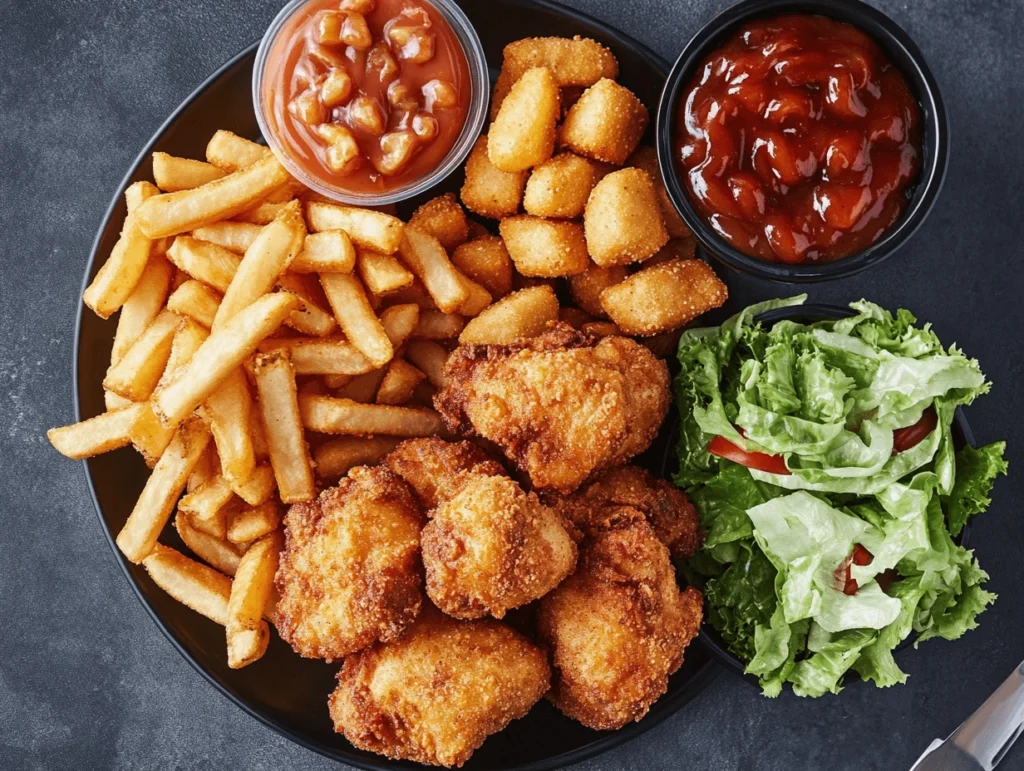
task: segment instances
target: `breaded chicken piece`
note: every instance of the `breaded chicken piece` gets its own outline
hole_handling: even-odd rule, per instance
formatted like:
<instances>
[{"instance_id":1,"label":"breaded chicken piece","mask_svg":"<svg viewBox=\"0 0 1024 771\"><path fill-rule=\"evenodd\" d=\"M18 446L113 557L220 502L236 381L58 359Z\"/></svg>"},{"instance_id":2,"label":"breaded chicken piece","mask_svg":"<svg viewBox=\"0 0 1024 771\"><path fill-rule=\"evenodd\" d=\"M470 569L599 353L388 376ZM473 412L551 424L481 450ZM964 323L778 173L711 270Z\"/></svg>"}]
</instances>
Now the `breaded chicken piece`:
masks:
<instances>
[{"instance_id":1,"label":"breaded chicken piece","mask_svg":"<svg viewBox=\"0 0 1024 771\"><path fill-rule=\"evenodd\" d=\"M278 632L302 656L332 661L357 651L378 640L393 640L414 621L422 603L422 569L420 565L420 530L424 521L420 509L407 485L384 467L356 467L334 487L323 492L315 502L292 505L285 519L285 547L275 581L281 596L276 609Z\"/></svg>"},{"instance_id":2,"label":"breaded chicken piece","mask_svg":"<svg viewBox=\"0 0 1024 771\"><path fill-rule=\"evenodd\" d=\"M625 337L595 338L556 321L541 336L507 345L468 345L457 348L448 359L444 372L448 385L435 396L434 403L449 430L466 435L476 435L495 443L529 478L534 489L550 488L569 494L596 472L623 463L649 446L667 412L670 399L667 367L644 347Z\"/></svg>"},{"instance_id":3,"label":"breaded chicken piece","mask_svg":"<svg viewBox=\"0 0 1024 771\"><path fill-rule=\"evenodd\" d=\"M455 494L466 476L470 474L505 475L505 469L478 446L468 441L450 442L437 437L408 439L404 441L380 461L410 486L428 515L442 500Z\"/></svg>"},{"instance_id":4,"label":"breaded chicken piece","mask_svg":"<svg viewBox=\"0 0 1024 771\"><path fill-rule=\"evenodd\" d=\"M609 514L613 516L617 507L626 506L640 510L653 528L658 539L667 546L673 557L689 557L696 551L703 539L696 510L684 492L667 481L656 477L638 466L628 465L614 468L604 472L593 481L569 496L549 493L542 496L543 501L554 508L579 531L580 536L592 533L606 526Z\"/></svg>"},{"instance_id":5,"label":"breaded chicken piece","mask_svg":"<svg viewBox=\"0 0 1024 771\"><path fill-rule=\"evenodd\" d=\"M479 618L489 614L501 619L509 609L524 605L547 594L572 572L576 563L576 545L566 530L558 513L540 502L536 495L526 493L509 477L472 474L465 479L457 494L439 505L421 535L427 594L437 607L452 617L467 619Z\"/></svg>"},{"instance_id":6,"label":"breaded chicken piece","mask_svg":"<svg viewBox=\"0 0 1024 771\"><path fill-rule=\"evenodd\" d=\"M548 698L566 715L595 730L615 729L643 717L654 702L667 691L668 677L681 666L685 649L698 630L702 615L702 594L692 587L680 592L667 550L639 510L620 507L604 528L583 540L577 572L541 601L538 620L539 640L551 649L555 682Z\"/></svg>"},{"instance_id":7,"label":"breaded chicken piece","mask_svg":"<svg viewBox=\"0 0 1024 771\"><path fill-rule=\"evenodd\" d=\"M449 618L427 604L412 627L399 640L381 643L346 658L336 689L328 700L336 731L343 734L354 746L392 758L448 767L463 765L488 736L503 729L513 720L524 716L548 689L551 676L545 653L523 636L495 620L459 621Z\"/></svg>"}]
</instances>

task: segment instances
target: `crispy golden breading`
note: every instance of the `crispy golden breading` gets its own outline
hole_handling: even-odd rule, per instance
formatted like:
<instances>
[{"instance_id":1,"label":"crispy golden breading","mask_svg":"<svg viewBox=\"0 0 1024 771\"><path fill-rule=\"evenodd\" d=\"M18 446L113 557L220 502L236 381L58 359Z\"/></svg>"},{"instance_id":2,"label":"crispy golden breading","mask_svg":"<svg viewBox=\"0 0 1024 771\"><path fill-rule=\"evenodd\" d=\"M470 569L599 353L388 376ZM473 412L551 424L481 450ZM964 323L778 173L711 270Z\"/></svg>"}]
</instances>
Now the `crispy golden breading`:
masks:
<instances>
[{"instance_id":1,"label":"crispy golden breading","mask_svg":"<svg viewBox=\"0 0 1024 771\"><path fill-rule=\"evenodd\" d=\"M538 622L539 639L551 649L555 682L548 697L563 713L596 730L611 730L643 717L654 702L667 691L668 677L682 665L684 650L698 631L702 615L702 594L693 587L680 591L667 549L658 539L640 511L621 507L606 528L583 540L577 572L541 601Z\"/></svg>"},{"instance_id":2,"label":"crispy golden breading","mask_svg":"<svg viewBox=\"0 0 1024 771\"><path fill-rule=\"evenodd\" d=\"M478 446L469 441L449 442L437 437L409 439L403 442L380 461L410 486L428 515L444 500L456 494L465 480L471 475L505 475L505 469Z\"/></svg>"},{"instance_id":3,"label":"crispy golden breading","mask_svg":"<svg viewBox=\"0 0 1024 771\"><path fill-rule=\"evenodd\" d=\"M392 758L448 767L461 766L486 739L529 711L549 688L550 672L545 653L524 637L495 620L458 621L445 616L427 604L412 628L397 641L373 646L346 659L328 706L337 731L343 734L354 746Z\"/></svg>"},{"instance_id":4,"label":"crispy golden breading","mask_svg":"<svg viewBox=\"0 0 1024 771\"><path fill-rule=\"evenodd\" d=\"M463 619L480 618L489 614L501 619L509 609L524 605L547 594L572 572L576 562L576 547L556 511L542 504L534 494L527 494L511 478L476 474L467 478L456 494L440 504L421 536L428 597L446 614Z\"/></svg>"},{"instance_id":5,"label":"crispy golden breading","mask_svg":"<svg viewBox=\"0 0 1024 771\"><path fill-rule=\"evenodd\" d=\"M684 492L667 481L655 477L639 466L627 465L608 470L572 495L566 496L549 493L543 496L543 501L554 508L583 535L590 535L607 526L609 517L615 517L617 507L627 506L634 508L643 513L659 540L668 547L673 557L689 557L695 552L703 538L696 510Z\"/></svg>"},{"instance_id":6,"label":"crispy golden breading","mask_svg":"<svg viewBox=\"0 0 1024 771\"><path fill-rule=\"evenodd\" d=\"M445 367L446 387L435 396L435 405L449 430L467 435L475 434L494 443L527 475L535 489L552 488L569 494L596 472L623 463L649 446L669 408L668 368L644 347L624 337L608 337L600 340L555 321L543 335L504 346L462 345L451 354Z\"/></svg>"},{"instance_id":7,"label":"crispy golden breading","mask_svg":"<svg viewBox=\"0 0 1024 771\"><path fill-rule=\"evenodd\" d=\"M275 582L282 597L277 606L279 634L301 655L331 661L355 652L378 640L394 640L416 617L422 601L419 533L424 519L410 490L398 477L383 467L356 467L336 487L324 491L315 502L292 505L285 519L286 543Z\"/></svg>"}]
</instances>

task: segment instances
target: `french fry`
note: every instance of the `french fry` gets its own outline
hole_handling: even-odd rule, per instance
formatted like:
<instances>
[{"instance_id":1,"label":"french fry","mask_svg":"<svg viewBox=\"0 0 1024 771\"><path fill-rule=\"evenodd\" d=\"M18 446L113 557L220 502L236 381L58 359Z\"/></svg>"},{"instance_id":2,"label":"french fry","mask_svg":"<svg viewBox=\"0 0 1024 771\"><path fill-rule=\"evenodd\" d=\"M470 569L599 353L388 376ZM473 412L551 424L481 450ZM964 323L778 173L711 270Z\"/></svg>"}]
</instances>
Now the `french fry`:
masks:
<instances>
[{"instance_id":1,"label":"french fry","mask_svg":"<svg viewBox=\"0 0 1024 771\"><path fill-rule=\"evenodd\" d=\"M212 243L238 254L243 254L251 245L264 227L250 223L230 221L223 221L193 229L192 236L197 239Z\"/></svg>"},{"instance_id":2,"label":"french fry","mask_svg":"<svg viewBox=\"0 0 1024 771\"><path fill-rule=\"evenodd\" d=\"M319 447L314 455L318 475L321 479L333 481L345 475L353 467L378 463L403 440L399 437L375 436L342 436L328 441Z\"/></svg>"},{"instance_id":3,"label":"french fry","mask_svg":"<svg viewBox=\"0 0 1024 771\"><path fill-rule=\"evenodd\" d=\"M551 158L555 146L556 126L561 113L558 85L550 70L544 67L536 67L525 71L508 92L489 130L488 143L488 158L498 170L508 173L522 172Z\"/></svg>"},{"instance_id":4,"label":"french fry","mask_svg":"<svg viewBox=\"0 0 1024 771\"><path fill-rule=\"evenodd\" d=\"M126 407L106 412L81 422L63 427L51 429L47 432L48 439L57 451L71 459L84 459L126 446L130 443L130 429L144 408L145 404L132 404Z\"/></svg>"},{"instance_id":5,"label":"french fry","mask_svg":"<svg viewBox=\"0 0 1024 771\"><path fill-rule=\"evenodd\" d=\"M226 539L227 526L229 511L238 506L234 504L215 510L209 518L205 519L193 516L190 521L194 528L205 534L215 538L222 539Z\"/></svg>"},{"instance_id":6,"label":"french fry","mask_svg":"<svg viewBox=\"0 0 1024 771\"><path fill-rule=\"evenodd\" d=\"M214 569L186 557L172 548L157 544L152 553L147 556L143 564L153 581L171 597L222 626L227 623L227 611L231 588L231 579Z\"/></svg>"},{"instance_id":7,"label":"french fry","mask_svg":"<svg viewBox=\"0 0 1024 771\"><path fill-rule=\"evenodd\" d=\"M270 224L273 220L277 218L286 207L286 202L269 202L265 200L264 201L236 216L236 220L242 222L249 224L255 224L261 226Z\"/></svg>"},{"instance_id":8,"label":"french fry","mask_svg":"<svg viewBox=\"0 0 1024 771\"><path fill-rule=\"evenodd\" d=\"M154 396L154 411L165 425L176 425L209 396L225 378L256 350L260 342L278 329L290 312L297 307L299 300L288 293L276 293L263 296L232 318L212 334L196 353L185 369L173 382L157 390Z\"/></svg>"},{"instance_id":9,"label":"french fry","mask_svg":"<svg viewBox=\"0 0 1024 771\"><path fill-rule=\"evenodd\" d=\"M253 411L250 422L250 434L253 447L257 462L261 464L269 459L269 450L263 427L262 420L257 411Z\"/></svg>"},{"instance_id":10,"label":"french fry","mask_svg":"<svg viewBox=\"0 0 1024 771\"><path fill-rule=\"evenodd\" d=\"M417 326L412 336L416 338L435 340L456 339L465 325L465 319L457 314L444 314L437 310L429 310L421 313Z\"/></svg>"},{"instance_id":11,"label":"french fry","mask_svg":"<svg viewBox=\"0 0 1024 771\"><path fill-rule=\"evenodd\" d=\"M183 543L200 559L218 571L228 576L234 576L241 558L240 549L223 538L215 538L193 527L188 517L180 512L175 516L174 525L176 530Z\"/></svg>"},{"instance_id":12,"label":"french fry","mask_svg":"<svg viewBox=\"0 0 1024 771\"><path fill-rule=\"evenodd\" d=\"M380 435L414 437L425 437L435 435L441 431L442 426L439 415L432 410L381 405L366 405L350 400L319 396L301 396L298 401L304 425L312 430L330 434L361 435Z\"/></svg>"},{"instance_id":13,"label":"french fry","mask_svg":"<svg viewBox=\"0 0 1024 771\"><path fill-rule=\"evenodd\" d=\"M276 187L289 179L288 173L272 153L252 165L197 188L154 196L143 202L136 212L137 225L144 235L151 239L175 235L237 215L251 206Z\"/></svg>"},{"instance_id":14,"label":"french fry","mask_svg":"<svg viewBox=\"0 0 1024 771\"><path fill-rule=\"evenodd\" d=\"M285 273L278 278L278 287L296 296L300 302L299 306L287 317L285 324L299 332L316 337L326 337L337 330L337 323L332 314L320 307L319 301L315 300L308 284L307 280L316 280L312 277L291 273Z\"/></svg>"},{"instance_id":15,"label":"french fry","mask_svg":"<svg viewBox=\"0 0 1024 771\"><path fill-rule=\"evenodd\" d=\"M358 349L345 339L276 338L265 341L260 347L261 351L268 353L274 351L287 351L290 356L292 366L296 375L358 375L372 371L375 367Z\"/></svg>"},{"instance_id":16,"label":"french fry","mask_svg":"<svg viewBox=\"0 0 1024 771\"><path fill-rule=\"evenodd\" d=\"M209 479L221 473L220 463L215 444L212 441L200 458L187 481L186 489L189 493L200 486Z\"/></svg>"},{"instance_id":17,"label":"french fry","mask_svg":"<svg viewBox=\"0 0 1024 771\"><path fill-rule=\"evenodd\" d=\"M191 189L213 181L226 175L224 170L206 162L178 157L161 152L154 152L152 156L153 175L156 186L165 192L174 192Z\"/></svg>"},{"instance_id":18,"label":"french fry","mask_svg":"<svg viewBox=\"0 0 1024 771\"><path fill-rule=\"evenodd\" d=\"M222 293L228 290L241 262L241 258L225 248L187 236L178 236L167 253L168 259L178 268L194 278Z\"/></svg>"},{"instance_id":19,"label":"french fry","mask_svg":"<svg viewBox=\"0 0 1024 771\"><path fill-rule=\"evenodd\" d=\"M258 506L268 501L276 490L276 481L272 467L266 464L258 466L244 483L233 487L236 494L250 506Z\"/></svg>"},{"instance_id":20,"label":"french fry","mask_svg":"<svg viewBox=\"0 0 1024 771\"><path fill-rule=\"evenodd\" d=\"M358 253L358 273L369 291L375 295L384 295L412 284L415 278L413 274L402 265L395 257L370 250L360 249Z\"/></svg>"},{"instance_id":21,"label":"french fry","mask_svg":"<svg viewBox=\"0 0 1024 771\"><path fill-rule=\"evenodd\" d=\"M402 405L410 400L417 386L426 378L425 374L415 367L401 359L395 359L388 366L377 392L376 399L377 404L392 405Z\"/></svg>"},{"instance_id":22,"label":"french fry","mask_svg":"<svg viewBox=\"0 0 1024 771\"><path fill-rule=\"evenodd\" d=\"M465 182L460 193L462 203L471 211L482 216L495 219L513 215L518 211L527 179L527 171L513 172L503 172L492 164L488 156L488 136L481 136L472 150L465 166Z\"/></svg>"},{"instance_id":23,"label":"french fry","mask_svg":"<svg viewBox=\"0 0 1024 771\"><path fill-rule=\"evenodd\" d=\"M396 217L384 213L371 210L325 203L311 202L307 208L307 215L311 229L315 232L338 230L345 231L357 246L387 254L392 254L397 252L405 225Z\"/></svg>"},{"instance_id":24,"label":"french fry","mask_svg":"<svg viewBox=\"0 0 1024 771\"><path fill-rule=\"evenodd\" d=\"M207 328L212 327L222 296L201 281L195 279L191 279L178 286L167 300L167 309L179 315L191 319Z\"/></svg>"},{"instance_id":25,"label":"french fry","mask_svg":"<svg viewBox=\"0 0 1024 771\"><path fill-rule=\"evenodd\" d=\"M145 202L159 196L159 190L149 182L136 182L126 191L125 196L128 203L128 213L119 239L83 295L84 303L102 318L108 318L126 302L140 280L150 258L152 238L142 231L139 220L139 212Z\"/></svg>"},{"instance_id":26,"label":"french fry","mask_svg":"<svg viewBox=\"0 0 1024 771\"><path fill-rule=\"evenodd\" d=\"M167 299L174 269L164 256L151 256L137 284L121 308L111 354L111 364L116 364L162 310Z\"/></svg>"},{"instance_id":27,"label":"french fry","mask_svg":"<svg viewBox=\"0 0 1024 771\"><path fill-rule=\"evenodd\" d=\"M469 236L469 225L464 211L453 193L448 193L429 201L416 209L408 224L438 239L448 252L465 243Z\"/></svg>"},{"instance_id":28,"label":"french fry","mask_svg":"<svg viewBox=\"0 0 1024 771\"><path fill-rule=\"evenodd\" d=\"M255 373L261 415L273 469L281 501L286 504L310 501L315 497L315 484L308 447L305 440L301 418L298 408L298 399L294 374L287 351L276 351L256 356Z\"/></svg>"},{"instance_id":29,"label":"french fry","mask_svg":"<svg viewBox=\"0 0 1024 771\"><path fill-rule=\"evenodd\" d=\"M459 308L458 312L463 316L471 318L476 316L492 303L492 297L488 290L478 283L467 277L460 274L459 278L463 287L467 292L468 296L466 300Z\"/></svg>"},{"instance_id":30,"label":"french fry","mask_svg":"<svg viewBox=\"0 0 1024 771\"><path fill-rule=\"evenodd\" d=\"M404 262L423 283L426 289L441 310L446 313L456 312L469 298L469 293L461 279L461 275L452 265L444 249L438 240L412 226L407 226L399 250Z\"/></svg>"},{"instance_id":31,"label":"french fry","mask_svg":"<svg viewBox=\"0 0 1024 771\"><path fill-rule=\"evenodd\" d=\"M427 292L422 283L414 277L413 281L409 286L402 288L390 293L384 298L389 306L409 304L416 304L421 310L436 309L437 306L433 299Z\"/></svg>"},{"instance_id":32,"label":"french fry","mask_svg":"<svg viewBox=\"0 0 1024 771\"><path fill-rule=\"evenodd\" d=\"M153 551L160 533L166 524L177 501L184 489L189 476L210 441L210 431L199 419L192 419L182 423L176 432L174 438L157 463L144 488L134 508L116 539L119 548L131 562L138 564Z\"/></svg>"},{"instance_id":33,"label":"french fry","mask_svg":"<svg viewBox=\"0 0 1024 771\"><path fill-rule=\"evenodd\" d=\"M488 308L467 324L459 338L460 344L509 344L518 339L534 337L543 332L549 322L558 319L559 307L558 300L550 286L539 285L514 292Z\"/></svg>"},{"instance_id":34,"label":"french fry","mask_svg":"<svg viewBox=\"0 0 1024 771\"><path fill-rule=\"evenodd\" d=\"M213 136L207 146L206 157L208 162L229 172L233 172L252 165L272 154L269 148L238 136L230 131L219 130Z\"/></svg>"},{"instance_id":35,"label":"french fry","mask_svg":"<svg viewBox=\"0 0 1024 771\"><path fill-rule=\"evenodd\" d=\"M280 275L284 273L301 249L306 233L300 210L298 204L285 208L270 224L266 226L244 255L219 307L213 328L215 330L270 291L274 286Z\"/></svg>"},{"instance_id":36,"label":"french fry","mask_svg":"<svg viewBox=\"0 0 1024 771\"><path fill-rule=\"evenodd\" d=\"M431 384L439 388L444 388L445 380L443 373L444 366L449 354L443 347L431 341L423 340L413 340L406 347L406 359L424 373Z\"/></svg>"},{"instance_id":37,"label":"french fry","mask_svg":"<svg viewBox=\"0 0 1024 771\"><path fill-rule=\"evenodd\" d=\"M194 490L187 493L178 504L178 511L200 520L214 520L217 514L222 511L233 498L234 493L230 484L226 478L221 475L216 475L205 482Z\"/></svg>"},{"instance_id":38,"label":"french fry","mask_svg":"<svg viewBox=\"0 0 1024 771\"><path fill-rule=\"evenodd\" d=\"M183 319L170 311L163 311L154 320L145 331L118 362L109 369L103 381L104 388L133 401L144 401L148 399L156 387L163 373L169 358L175 333Z\"/></svg>"},{"instance_id":39,"label":"french fry","mask_svg":"<svg viewBox=\"0 0 1024 771\"><path fill-rule=\"evenodd\" d=\"M232 583L227 612L226 632L229 667L235 669L243 667L261 657L267 646L268 628L262 618L272 591L280 553L283 545L280 533L273 533L259 539L249 546L239 563Z\"/></svg>"},{"instance_id":40,"label":"french fry","mask_svg":"<svg viewBox=\"0 0 1024 771\"><path fill-rule=\"evenodd\" d=\"M349 384L357 376L339 375L324 375L322 378L322 382L329 391L343 388Z\"/></svg>"},{"instance_id":41,"label":"french fry","mask_svg":"<svg viewBox=\"0 0 1024 771\"><path fill-rule=\"evenodd\" d=\"M320 280L336 319L349 341L376 367L381 367L394 357L394 349L383 326L370 305L363 287L357 278L348 274L326 273L320 275ZM337 374L354 374L349 372Z\"/></svg>"},{"instance_id":42,"label":"french fry","mask_svg":"<svg viewBox=\"0 0 1024 771\"><path fill-rule=\"evenodd\" d=\"M503 297L512 290L513 266L510 256L501 238L489 234L475 239L458 247L450 257L454 266L467 277L480 284L495 298Z\"/></svg>"},{"instance_id":43,"label":"french fry","mask_svg":"<svg viewBox=\"0 0 1024 771\"><path fill-rule=\"evenodd\" d=\"M281 519L280 508L276 501L271 500L259 506L240 509L232 513L228 526L227 538L231 542L236 544L249 542L274 531L279 526Z\"/></svg>"},{"instance_id":44,"label":"french fry","mask_svg":"<svg viewBox=\"0 0 1024 771\"><path fill-rule=\"evenodd\" d=\"M255 470L256 458L250 430L253 411L252 396L243 370L239 367L228 374L206 399L202 409L203 416L208 420L220 460L223 474L232 487L244 485Z\"/></svg>"},{"instance_id":45,"label":"french fry","mask_svg":"<svg viewBox=\"0 0 1024 771\"><path fill-rule=\"evenodd\" d=\"M325 231L308 235L302 250L291 264L290 270L299 273L329 273L333 272L350 273L354 270L356 259L356 252L351 240L345 232L339 231Z\"/></svg>"},{"instance_id":46,"label":"french fry","mask_svg":"<svg viewBox=\"0 0 1024 771\"><path fill-rule=\"evenodd\" d=\"M377 391L386 373L386 369L382 368L365 374L354 377L347 383L341 386L338 394L339 398L349 399L359 403L366 404L374 402Z\"/></svg>"}]
</instances>

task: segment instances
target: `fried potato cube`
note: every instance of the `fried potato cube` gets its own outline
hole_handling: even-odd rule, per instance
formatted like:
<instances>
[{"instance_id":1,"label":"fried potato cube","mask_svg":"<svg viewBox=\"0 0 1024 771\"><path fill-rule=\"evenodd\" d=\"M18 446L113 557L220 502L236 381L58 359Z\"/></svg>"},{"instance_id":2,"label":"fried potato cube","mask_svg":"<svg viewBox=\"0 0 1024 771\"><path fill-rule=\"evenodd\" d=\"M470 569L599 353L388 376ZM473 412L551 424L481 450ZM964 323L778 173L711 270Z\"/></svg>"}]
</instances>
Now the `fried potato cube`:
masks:
<instances>
[{"instance_id":1,"label":"fried potato cube","mask_svg":"<svg viewBox=\"0 0 1024 771\"><path fill-rule=\"evenodd\" d=\"M503 219L500 224L501 235L518 272L527 277L551 278L574 275L585 271L591 263L589 257L583 228L576 222L556 221L525 215Z\"/></svg>"},{"instance_id":2,"label":"fried potato cube","mask_svg":"<svg viewBox=\"0 0 1024 771\"><path fill-rule=\"evenodd\" d=\"M722 306L728 297L727 287L704 261L694 259L673 261L640 270L618 285L606 289L601 296L602 305L606 312L626 335L651 336L683 326L705 312Z\"/></svg>"},{"instance_id":3,"label":"fried potato cube","mask_svg":"<svg viewBox=\"0 0 1024 771\"><path fill-rule=\"evenodd\" d=\"M459 338L460 344L502 345L511 343L518 339L537 336L544 331L548 322L557 320L559 312L558 300L552 288L546 284L520 290L507 296L485 310L466 325Z\"/></svg>"},{"instance_id":4,"label":"fried potato cube","mask_svg":"<svg viewBox=\"0 0 1024 771\"><path fill-rule=\"evenodd\" d=\"M601 293L609 287L622 282L628 275L627 269L623 266L602 267L597 265L592 265L585 271L568 279L571 296L578 306L592 316L605 317L605 312L601 303Z\"/></svg>"},{"instance_id":5,"label":"fried potato cube","mask_svg":"<svg viewBox=\"0 0 1024 771\"><path fill-rule=\"evenodd\" d=\"M653 256L642 262L642 267L649 267L673 260L683 260L695 258L696 250L696 239L692 236L684 238L672 238Z\"/></svg>"},{"instance_id":6,"label":"fried potato cube","mask_svg":"<svg viewBox=\"0 0 1024 771\"><path fill-rule=\"evenodd\" d=\"M556 135L556 125L560 116L560 97L557 83L549 69L541 67L527 70L511 89L489 131L488 144L488 155L491 162L498 169L507 172L520 172L537 165L550 158L553 153Z\"/></svg>"},{"instance_id":7,"label":"fried potato cube","mask_svg":"<svg viewBox=\"0 0 1024 771\"><path fill-rule=\"evenodd\" d=\"M594 187L607 171L594 162L569 152L555 156L534 168L526 184L523 205L528 213L535 216L565 219L579 218L583 215L587 201Z\"/></svg>"},{"instance_id":8,"label":"fried potato cube","mask_svg":"<svg viewBox=\"0 0 1024 771\"><path fill-rule=\"evenodd\" d=\"M488 136L482 136L477 142L467 160L465 168L465 182L461 190L460 196L463 203L470 211L488 218L497 219L514 214L518 211L527 177L527 171L509 172L501 171L492 164L488 156Z\"/></svg>"},{"instance_id":9,"label":"fried potato cube","mask_svg":"<svg viewBox=\"0 0 1024 771\"><path fill-rule=\"evenodd\" d=\"M575 329L580 330L586 324L594 321L592 316L579 308L569 307L564 307L559 310L558 320L567 323Z\"/></svg>"},{"instance_id":10,"label":"fried potato cube","mask_svg":"<svg viewBox=\"0 0 1024 771\"><path fill-rule=\"evenodd\" d=\"M626 165L644 170L651 176L655 183L666 227L671 237L676 238L685 238L691 235L690 230L682 219L668 195L661 172L656 150L649 146L640 146L627 161Z\"/></svg>"},{"instance_id":11,"label":"fried potato cube","mask_svg":"<svg viewBox=\"0 0 1024 771\"><path fill-rule=\"evenodd\" d=\"M631 91L606 77L588 89L571 109L565 119L562 129L562 143L580 155L621 166L625 163L638 144L646 129L649 120L647 109Z\"/></svg>"},{"instance_id":12,"label":"fried potato cube","mask_svg":"<svg viewBox=\"0 0 1024 771\"><path fill-rule=\"evenodd\" d=\"M606 267L641 261L657 253L669 240L662 218L653 182L647 173L638 169L623 169L607 176L596 185L587 204L584 223L588 251L598 265Z\"/></svg>"},{"instance_id":13,"label":"fried potato cube","mask_svg":"<svg viewBox=\"0 0 1024 771\"><path fill-rule=\"evenodd\" d=\"M408 223L437 238L447 251L451 251L467 241L469 234L469 228L465 212L453 193L447 193L424 204L417 209Z\"/></svg>"},{"instance_id":14,"label":"fried potato cube","mask_svg":"<svg viewBox=\"0 0 1024 771\"><path fill-rule=\"evenodd\" d=\"M512 290L513 268L511 258L501 238L489 234L481 236L458 247L451 255L451 260L454 266L469 278L480 284L496 299L508 294Z\"/></svg>"}]
</instances>

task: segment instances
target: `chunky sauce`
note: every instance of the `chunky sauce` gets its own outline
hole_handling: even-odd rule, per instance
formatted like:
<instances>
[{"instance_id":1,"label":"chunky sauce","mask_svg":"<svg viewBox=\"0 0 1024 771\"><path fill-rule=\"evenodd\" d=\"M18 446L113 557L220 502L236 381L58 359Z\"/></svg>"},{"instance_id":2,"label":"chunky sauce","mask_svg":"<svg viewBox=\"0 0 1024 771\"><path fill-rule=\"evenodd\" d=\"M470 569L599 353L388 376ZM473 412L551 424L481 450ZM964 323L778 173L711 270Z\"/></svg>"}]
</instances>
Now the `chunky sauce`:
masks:
<instances>
[{"instance_id":1,"label":"chunky sauce","mask_svg":"<svg viewBox=\"0 0 1024 771\"><path fill-rule=\"evenodd\" d=\"M867 35L850 25L819 16L791 15L749 23L704 62L687 88L678 118L676 160L691 200L718 233L740 251L768 261L795 263L831 261L861 251L880 238L901 216L920 166L921 112L904 78Z\"/></svg>"}]
</instances>

